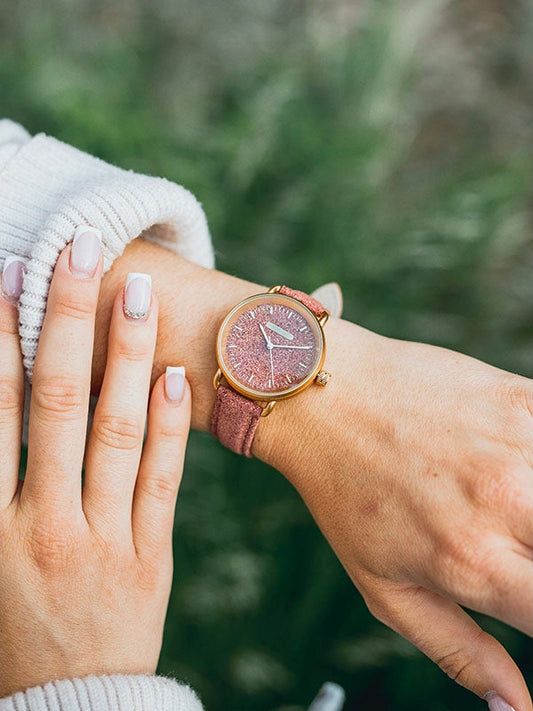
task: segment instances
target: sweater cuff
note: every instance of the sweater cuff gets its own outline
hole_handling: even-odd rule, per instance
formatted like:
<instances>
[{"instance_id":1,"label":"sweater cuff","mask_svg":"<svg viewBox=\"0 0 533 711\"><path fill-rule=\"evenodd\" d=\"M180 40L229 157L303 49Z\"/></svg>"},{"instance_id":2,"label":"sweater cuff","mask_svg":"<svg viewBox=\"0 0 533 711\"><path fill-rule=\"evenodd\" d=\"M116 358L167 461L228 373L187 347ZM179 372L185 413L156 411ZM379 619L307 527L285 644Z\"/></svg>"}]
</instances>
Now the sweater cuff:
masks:
<instances>
[{"instance_id":1,"label":"sweater cuff","mask_svg":"<svg viewBox=\"0 0 533 711\"><path fill-rule=\"evenodd\" d=\"M7 697L0 699L0 711L86 711L203 711L203 706L192 689L171 679L159 676L145 675L111 675L109 676L91 676L80 679L65 680L50 682L42 686L34 687Z\"/></svg>"},{"instance_id":2,"label":"sweater cuff","mask_svg":"<svg viewBox=\"0 0 533 711\"><path fill-rule=\"evenodd\" d=\"M18 150L12 154L2 156L4 165L0 173L0 192L2 196L0 215L0 261L10 253L27 259L25 276L19 306L19 331L26 375L31 382L35 354L46 307L49 284L59 253L72 238L77 225L89 225L101 230L103 243L104 271L108 270L130 241L141 235L156 243L206 267L213 267L214 258L205 215L200 204L192 194L182 187L165 179L141 175L115 167L43 134L39 134L30 140L15 141Z\"/></svg>"}]
</instances>

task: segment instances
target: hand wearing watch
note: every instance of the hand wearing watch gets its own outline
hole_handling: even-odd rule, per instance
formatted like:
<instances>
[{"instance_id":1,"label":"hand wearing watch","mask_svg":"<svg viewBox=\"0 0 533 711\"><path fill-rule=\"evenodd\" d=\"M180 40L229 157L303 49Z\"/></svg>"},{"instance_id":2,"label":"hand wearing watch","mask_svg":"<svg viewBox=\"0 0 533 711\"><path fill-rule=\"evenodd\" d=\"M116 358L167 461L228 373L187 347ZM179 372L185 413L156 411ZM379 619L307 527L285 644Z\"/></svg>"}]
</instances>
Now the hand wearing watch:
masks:
<instances>
[{"instance_id":1,"label":"hand wearing watch","mask_svg":"<svg viewBox=\"0 0 533 711\"><path fill-rule=\"evenodd\" d=\"M250 457L253 439L261 417L269 416L277 401L295 396L315 383L326 386L331 376L323 368L326 352L326 343L323 328L329 316L328 310L318 301L305 293L293 290L285 286L274 286L267 292L251 296L236 305L223 320L217 336L216 349L218 368L213 381L217 394L211 421L211 432L227 447L235 452Z\"/></svg>"}]
</instances>

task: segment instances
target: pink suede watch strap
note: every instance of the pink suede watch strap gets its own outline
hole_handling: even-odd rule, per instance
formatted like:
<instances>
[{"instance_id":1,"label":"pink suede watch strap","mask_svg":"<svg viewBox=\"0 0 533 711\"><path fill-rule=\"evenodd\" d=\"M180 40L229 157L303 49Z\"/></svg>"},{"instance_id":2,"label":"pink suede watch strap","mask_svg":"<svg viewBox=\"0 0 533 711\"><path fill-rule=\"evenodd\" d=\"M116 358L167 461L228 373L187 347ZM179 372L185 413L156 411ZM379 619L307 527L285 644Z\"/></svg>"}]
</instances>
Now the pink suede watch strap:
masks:
<instances>
[{"instance_id":1,"label":"pink suede watch strap","mask_svg":"<svg viewBox=\"0 0 533 711\"><path fill-rule=\"evenodd\" d=\"M281 286L281 287L278 293L291 297L299 301L312 311L314 315L318 318L325 312L329 313L320 302L304 292L294 290L286 286Z\"/></svg>"},{"instance_id":2,"label":"pink suede watch strap","mask_svg":"<svg viewBox=\"0 0 533 711\"><path fill-rule=\"evenodd\" d=\"M244 396L225 385L219 385L211 421L211 430L214 435L222 444L236 453L251 457L251 447L263 408L260 404ZM327 311L320 302L303 292L292 289L286 286L282 286L277 293L297 299L308 308L318 319Z\"/></svg>"},{"instance_id":3,"label":"pink suede watch strap","mask_svg":"<svg viewBox=\"0 0 533 711\"><path fill-rule=\"evenodd\" d=\"M216 400L211 419L211 430L214 435L222 444L236 453L251 457L251 447L263 408L258 403L243 396L225 385L219 385Z\"/></svg>"}]
</instances>

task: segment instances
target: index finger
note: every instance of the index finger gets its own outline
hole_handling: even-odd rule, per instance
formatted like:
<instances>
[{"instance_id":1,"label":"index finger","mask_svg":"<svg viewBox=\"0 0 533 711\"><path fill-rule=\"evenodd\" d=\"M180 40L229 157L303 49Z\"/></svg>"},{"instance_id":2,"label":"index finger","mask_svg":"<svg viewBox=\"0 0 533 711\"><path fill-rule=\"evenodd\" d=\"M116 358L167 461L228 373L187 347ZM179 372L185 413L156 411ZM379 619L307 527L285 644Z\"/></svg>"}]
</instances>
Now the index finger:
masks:
<instances>
[{"instance_id":1,"label":"index finger","mask_svg":"<svg viewBox=\"0 0 533 711\"><path fill-rule=\"evenodd\" d=\"M21 494L21 504L28 500L41 507L60 502L78 502L81 509L81 472L85 447L96 307L102 271L101 240L99 231L87 226L77 227L72 245L66 247L60 255L54 271L49 293L46 312L35 360L30 411L27 470Z\"/></svg>"}]
</instances>

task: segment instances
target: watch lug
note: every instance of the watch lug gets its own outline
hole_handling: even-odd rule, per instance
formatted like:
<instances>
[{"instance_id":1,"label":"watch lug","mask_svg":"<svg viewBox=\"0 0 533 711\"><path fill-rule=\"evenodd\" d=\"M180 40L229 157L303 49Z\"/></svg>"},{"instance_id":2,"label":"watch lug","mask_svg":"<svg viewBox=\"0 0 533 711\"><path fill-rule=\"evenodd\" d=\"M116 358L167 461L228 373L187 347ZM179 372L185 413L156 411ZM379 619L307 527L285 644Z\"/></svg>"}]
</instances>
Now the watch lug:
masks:
<instances>
[{"instance_id":1,"label":"watch lug","mask_svg":"<svg viewBox=\"0 0 533 711\"><path fill-rule=\"evenodd\" d=\"M277 285L272 287L265 293L277 293L280 291L281 287L281 285Z\"/></svg>"},{"instance_id":2,"label":"watch lug","mask_svg":"<svg viewBox=\"0 0 533 711\"><path fill-rule=\"evenodd\" d=\"M213 386L215 390L218 390L222 376L222 372L220 368L218 368L213 378Z\"/></svg>"},{"instance_id":3,"label":"watch lug","mask_svg":"<svg viewBox=\"0 0 533 711\"><path fill-rule=\"evenodd\" d=\"M266 406L263 409L260 416L263 417L267 417L272 411L277 401L273 400L273 401L268 402Z\"/></svg>"},{"instance_id":4,"label":"watch lug","mask_svg":"<svg viewBox=\"0 0 533 711\"><path fill-rule=\"evenodd\" d=\"M323 327L324 327L329 318L329 313L326 311L323 312L323 313L318 319L319 324Z\"/></svg>"}]
</instances>

